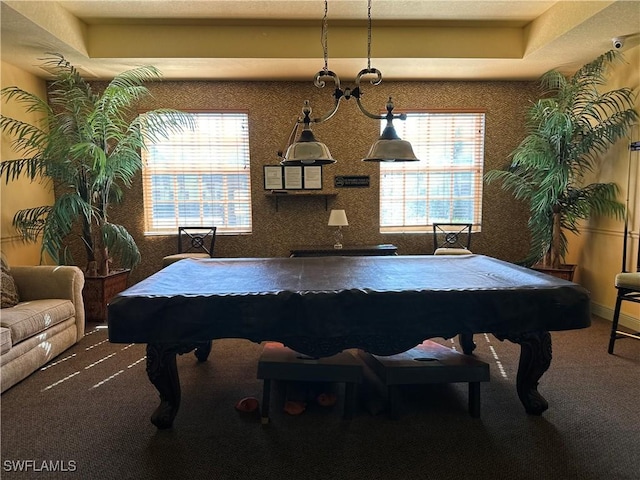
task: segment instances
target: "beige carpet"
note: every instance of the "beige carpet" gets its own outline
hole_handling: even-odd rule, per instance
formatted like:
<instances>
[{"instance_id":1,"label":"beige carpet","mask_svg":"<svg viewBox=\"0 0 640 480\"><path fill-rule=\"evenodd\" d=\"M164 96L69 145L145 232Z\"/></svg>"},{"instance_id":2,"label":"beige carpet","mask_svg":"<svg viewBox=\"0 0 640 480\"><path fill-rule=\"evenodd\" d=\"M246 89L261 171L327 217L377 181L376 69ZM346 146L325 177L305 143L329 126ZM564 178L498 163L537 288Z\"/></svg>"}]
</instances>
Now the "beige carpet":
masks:
<instances>
[{"instance_id":1,"label":"beige carpet","mask_svg":"<svg viewBox=\"0 0 640 480\"><path fill-rule=\"evenodd\" d=\"M341 419L340 404L331 410L311 404L303 414L294 418L282 412L281 390L273 393L271 425L262 426L257 415L238 414L234 409L235 402L245 396L261 396L261 384L256 378L256 365L261 346L240 340L216 340L209 361L199 364L191 353L177 358L182 388L182 404L172 430L159 431L148 421L159 397L145 375L145 346L109 344L105 330L92 329L80 343L1 396L1 478L162 479L356 479L379 480L515 479L637 480L640 470L640 422L637 415L640 396L640 342L628 339L617 342L615 357L606 353L610 323L594 317L594 325L586 330L553 333L554 359L539 388L551 406L540 418L526 415L516 395L515 382L519 346L477 334L477 357L491 364L491 382L482 384L482 418L473 420L467 412L467 385L440 385L404 390L402 416L397 421L359 409L349 423Z\"/></svg>"}]
</instances>

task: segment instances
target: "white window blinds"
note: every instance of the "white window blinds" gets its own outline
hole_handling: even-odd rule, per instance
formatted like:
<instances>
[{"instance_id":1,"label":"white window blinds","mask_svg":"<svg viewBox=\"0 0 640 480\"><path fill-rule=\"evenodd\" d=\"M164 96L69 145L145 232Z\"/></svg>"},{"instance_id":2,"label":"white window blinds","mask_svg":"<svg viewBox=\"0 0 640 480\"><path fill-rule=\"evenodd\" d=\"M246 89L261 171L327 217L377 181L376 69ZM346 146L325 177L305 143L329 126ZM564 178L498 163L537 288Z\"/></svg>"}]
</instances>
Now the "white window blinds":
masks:
<instances>
[{"instance_id":1,"label":"white window blinds","mask_svg":"<svg viewBox=\"0 0 640 480\"><path fill-rule=\"evenodd\" d=\"M249 153L248 115L244 113L225 113L193 113L195 128L173 134L167 139L162 139L148 146L148 151L142 151L144 164L142 173L144 194L145 230L146 234L175 234L179 226L217 226L217 233L251 233L250 158Z\"/></svg>"},{"instance_id":2,"label":"white window blinds","mask_svg":"<svg viewBox=\"0 0 640 480\"><path fill-rule=\"evenodd\" d=\"M380 163L380 233L419 232L429 232L433 223L473 223L473 231L480 231L482 211L482 185L484 154L484 134L485 114L478 112L432 112L426 113L407 113L407 121L397 121L393 123L401 138L410 141L420 162Z\"/></svg>"}]
</instances>

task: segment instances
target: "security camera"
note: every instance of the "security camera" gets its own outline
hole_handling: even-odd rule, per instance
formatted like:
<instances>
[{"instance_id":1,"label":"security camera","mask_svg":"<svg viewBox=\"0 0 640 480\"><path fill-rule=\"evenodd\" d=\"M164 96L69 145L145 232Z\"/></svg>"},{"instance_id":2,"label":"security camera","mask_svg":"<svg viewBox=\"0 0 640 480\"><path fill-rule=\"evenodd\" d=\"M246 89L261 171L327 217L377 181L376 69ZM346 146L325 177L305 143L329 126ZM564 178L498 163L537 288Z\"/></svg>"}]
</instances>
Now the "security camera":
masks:
<instances>
[{"instance_id":1,"label":"security camera","mask_svg":"<svg viewBox=\"0 0 640 480\"><path fill-rule=\"evenodd\" d=\"M613 46L615 49L619 49L623 47L625 42L625 39L622 37L615 37L617 38L613 38L612 41Z\"/></svg>"}]
</instances>

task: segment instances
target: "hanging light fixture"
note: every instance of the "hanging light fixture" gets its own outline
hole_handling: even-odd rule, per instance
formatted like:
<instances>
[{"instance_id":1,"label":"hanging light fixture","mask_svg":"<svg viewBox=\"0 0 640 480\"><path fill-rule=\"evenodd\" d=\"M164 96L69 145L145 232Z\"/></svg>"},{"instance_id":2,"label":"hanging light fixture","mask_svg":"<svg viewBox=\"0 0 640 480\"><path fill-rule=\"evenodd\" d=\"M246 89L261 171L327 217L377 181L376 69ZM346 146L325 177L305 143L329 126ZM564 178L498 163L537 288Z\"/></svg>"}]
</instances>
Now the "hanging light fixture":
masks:
<instances>
[{"instance_id":1,"label":"hanging light fixture","mask_svg":"<svg viewBox=\"0 0 640 480\"><path fill-rule=\"evenodd\" d=\"M302 110L303 114L302 121L303 129L298 139L294 144L292 141L298 130L300 122L296 122L287 142L288 146L281 164L286 165L319 165L335 163L326 145L316 140L310 127L311 119L310 115L312 110L307 99ZM278 152L280 157L282 152Z\"/></svg>"},{"instance_id":2,"label":"hanging light fixture","mask_svg":"<svg viewBox=\"0 0 640 480\"><path fill-rule=\"evenodd\" d=\"M406 120L406 114L393 114L394 104L390 96L386 105L387 114L383 115L377 115L366 110L361 100L362 93L360 87L360 83L363 77L373 75L370 82L373 86L382 83L382 73L377 69L371 67L371 0L368 0L368 13L367 68L361 70L356 76L354 89L341 89L340 80L337 74L328 69L328 0L325 0L322 30L322 40L324 59L324 68L314 75L314 85L319 88L323 88L329 79L334 82L334 106L331 111L320 117L312 118L310 105L308 100L304 101L303 116L297 119L288 140L286 149L277 154L284 159L279 163L283 165L318 165L335 163L327 147L316 139L311 130L311 123L322 123L335 115L343 98L347 100L353 97L360 111L367 117L377 120L387 119L387 124L378 140L374 143L363 161L379 162L384 161L395 162L418 161L409 142L401 139L398 135L393 125L393 119ZM293 141L300 125L304 126L298 141Z\"/></svg>"}]
</instances>

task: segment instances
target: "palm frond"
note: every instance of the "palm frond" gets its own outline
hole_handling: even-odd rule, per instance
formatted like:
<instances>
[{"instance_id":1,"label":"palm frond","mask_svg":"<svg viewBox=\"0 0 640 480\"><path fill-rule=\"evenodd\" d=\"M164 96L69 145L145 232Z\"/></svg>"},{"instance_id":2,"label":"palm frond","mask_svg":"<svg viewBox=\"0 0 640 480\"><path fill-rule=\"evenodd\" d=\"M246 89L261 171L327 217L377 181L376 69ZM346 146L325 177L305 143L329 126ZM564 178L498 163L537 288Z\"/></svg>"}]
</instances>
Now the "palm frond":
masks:
<instances>
[{"instance_id":1,"label":"palm frond","mask_svg":"<svg viewBox=\"0 0 640 480\"><path fill-rule=\"evenodd\" d=\"M20 210L15 213L12 222L13 227L18 231L24 241L29 242L36 242L41 234L45 224L47 216L51 210L52 206L40 206Z\"/></svg>"},{"instance_id":2,"label":"palm frond","mask_svg":"<svg viewBox=\"0 0 640 480\"><path fill-rule=\"evenodd\" d=\"M126 229L120 225L109 223L105 223L102 227L102 231L104 238L104 242L110 253L119 257L121 263L124 268L134 268L140 262L141 256L135 241Z\"/></svg>"},{"instance_id":3,"label":"palm frond","mask_svg":"<svg viewBox=\"0 0 640 480\"><path fill-rule=\"evenodd\" d=\"M28 158L22 158L0 162L0 177L5 177L5 181L8 183L10 181L15 180L25 175L32 181L36 179L37 177L46 175L48 171L48 162L38 155Z\"/></svg>"},{"instance_id":4,"label":"palm frond","mask_svg":"<svg viewBox=\"0 0 640 480\"><path fill-rule=\"evenodd\" d=\"M168 138L173 134L180 133L186 129L191 130L195 130L195 118L191 114L171 109L157 109L140 114L132 123L132 127L138 128L142 135L144 141L153 143Z\"/></svg>"},{"instance_id":5,"label":"palm frond","mask_svg":"<svg viewBox=\"0 0 640 480\"><path fill-rule=\"evenodd\" d=\"M0 119L0 130L12 138L12 147L17 151L22 152L22 155L31 155L43 150L47 145L49 141L49 134L45 131L37 126L15 119L3 116Z\"/></svg>"}]
</instances>

